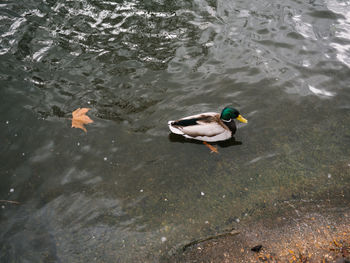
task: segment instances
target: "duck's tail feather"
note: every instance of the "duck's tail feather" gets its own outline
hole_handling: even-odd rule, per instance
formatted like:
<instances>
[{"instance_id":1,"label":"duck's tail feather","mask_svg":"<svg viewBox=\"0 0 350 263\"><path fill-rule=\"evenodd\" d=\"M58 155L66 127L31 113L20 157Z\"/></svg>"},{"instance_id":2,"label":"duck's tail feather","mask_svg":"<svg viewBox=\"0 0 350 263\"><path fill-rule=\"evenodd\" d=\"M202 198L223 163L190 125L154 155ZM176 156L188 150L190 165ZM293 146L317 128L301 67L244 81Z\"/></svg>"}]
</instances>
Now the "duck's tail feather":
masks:
<instances>
[{"instance_id":1,"label":"duck's tail feather","mask_svg":"<svg viewBox=\"0 0 350 263\"><path fill-rule=\"evenodd\" d=\"M175 121L168 121L168 126L171 132L176 133L174 134L184 135L184 133L178 128L173 126L173 123L174 125Z\"/></svg>"}]
</instances>

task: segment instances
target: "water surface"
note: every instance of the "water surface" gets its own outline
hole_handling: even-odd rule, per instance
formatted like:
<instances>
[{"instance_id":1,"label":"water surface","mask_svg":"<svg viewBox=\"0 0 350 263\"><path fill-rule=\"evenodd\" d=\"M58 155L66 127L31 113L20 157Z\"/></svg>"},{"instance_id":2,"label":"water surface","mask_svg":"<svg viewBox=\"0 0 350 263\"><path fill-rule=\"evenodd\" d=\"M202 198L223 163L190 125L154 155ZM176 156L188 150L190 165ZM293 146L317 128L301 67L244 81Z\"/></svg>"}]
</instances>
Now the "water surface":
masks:
<instances>
[{"instance_id":1,"label":"water surface","mask_svg":"<svg viewBox=\"0 0 350 263\"><path fill-rule=\"evenodd\" d=\"M259 217L268 208L286 200L325 201L335 196L346 198L350 180L344 171L349 165L350 121L350 1L320 1L203 1L95 1L91 0L69 1L0 1L0 106L1 170L0 199L20 201L20 206L1 202L0 262L92 262L155 262L181 243L230 227L239 227L244 220ZM240 124L235 138L218 146L219 154L213 154L203 145L169 135L167 120L207 111L219 111L226 105L235 106L249 121L248 125ZM78 107L89 107L94 124L88 125L88 132L70 128L70 113Z\"/></svg>"}]
</instances>

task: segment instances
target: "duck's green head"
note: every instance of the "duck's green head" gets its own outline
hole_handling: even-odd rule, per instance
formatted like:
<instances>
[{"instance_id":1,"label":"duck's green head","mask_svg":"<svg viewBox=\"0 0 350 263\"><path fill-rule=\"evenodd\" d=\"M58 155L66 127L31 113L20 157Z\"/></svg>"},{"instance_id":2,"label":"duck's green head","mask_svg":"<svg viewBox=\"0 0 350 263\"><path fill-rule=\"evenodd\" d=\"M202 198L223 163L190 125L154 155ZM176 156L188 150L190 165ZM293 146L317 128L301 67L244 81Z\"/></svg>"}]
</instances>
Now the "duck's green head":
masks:
<instances>
[{"instance_id":1,"label":"duck's green head","mask_svg":"<svg viewBox=\"0 0 350 263\"><path fill-rule=\"evenodd\" d=\"M248 123L248 121L244 118L243 118L239 112L239 111L234 108L230 107L226 107L222 110L221 114L220 119L227 122L231 121L232 119L236 119L244 123Z\"/></svg>"}]
</instances>

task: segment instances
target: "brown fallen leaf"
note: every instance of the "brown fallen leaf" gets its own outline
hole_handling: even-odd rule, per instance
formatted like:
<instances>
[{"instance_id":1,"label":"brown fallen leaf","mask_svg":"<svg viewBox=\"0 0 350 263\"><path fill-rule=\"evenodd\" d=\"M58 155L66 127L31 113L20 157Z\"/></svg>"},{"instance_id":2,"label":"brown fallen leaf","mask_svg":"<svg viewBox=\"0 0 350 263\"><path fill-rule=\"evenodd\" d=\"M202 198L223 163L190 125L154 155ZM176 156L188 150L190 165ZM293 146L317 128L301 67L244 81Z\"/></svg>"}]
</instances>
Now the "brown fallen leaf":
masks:
<instances>
[{"instance_id":1,"label":"brown fallen leaf","mask_svg":"<svg viewBox=\"0 0 350 263\"><path fill-rule=\"evenodd\" d=\"M204 141L203 140L203 144L207 146L211 151L212 154L212 152L219 153L216 147L215 147Z\"/></svg>"},{"instance_id":2,"label":"brown fallen leaf","mask_svg":"<svg viewBox=\"0 0 350 263\"><path fill-rule=\"evenodd\" d=\"M72 126L70 127L79 128L87 132L86 127L85 129L84 124L88 124L94 122L85 114L91 109L87 108L79 108L72 112L73 119L72 117Z\"/></svg>"}]
</instances>

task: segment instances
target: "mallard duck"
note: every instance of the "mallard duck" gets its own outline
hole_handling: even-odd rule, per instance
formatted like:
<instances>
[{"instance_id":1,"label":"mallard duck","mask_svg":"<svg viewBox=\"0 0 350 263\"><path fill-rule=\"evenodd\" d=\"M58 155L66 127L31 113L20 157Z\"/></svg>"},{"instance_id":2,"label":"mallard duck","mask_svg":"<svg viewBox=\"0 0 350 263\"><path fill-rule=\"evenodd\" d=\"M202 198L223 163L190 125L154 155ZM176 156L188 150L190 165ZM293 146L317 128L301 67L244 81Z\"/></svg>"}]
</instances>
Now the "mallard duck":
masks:
<instances>
[{"instance_id":1,"label":"mallard duck","mask_svg":"<svg viewBox=\"0 0 350 263\"><path fill-rule=\"evenodd\" d=\"M244 123L248 122L235 108L229 107L225 107L219 115L219 113L211 112L203 113L182 118L178 120L168 122L169 129L174 133L184 136L184 137L207 142L212 142L223 141L231 138L235 133L237 128L234 119L236 119Z\"/></svg>"}]
</instances>

